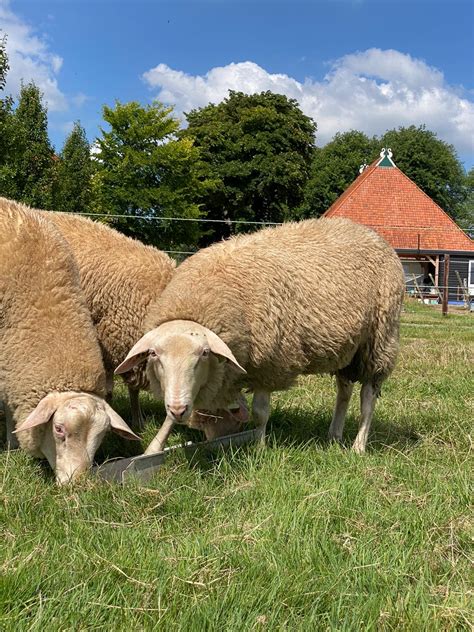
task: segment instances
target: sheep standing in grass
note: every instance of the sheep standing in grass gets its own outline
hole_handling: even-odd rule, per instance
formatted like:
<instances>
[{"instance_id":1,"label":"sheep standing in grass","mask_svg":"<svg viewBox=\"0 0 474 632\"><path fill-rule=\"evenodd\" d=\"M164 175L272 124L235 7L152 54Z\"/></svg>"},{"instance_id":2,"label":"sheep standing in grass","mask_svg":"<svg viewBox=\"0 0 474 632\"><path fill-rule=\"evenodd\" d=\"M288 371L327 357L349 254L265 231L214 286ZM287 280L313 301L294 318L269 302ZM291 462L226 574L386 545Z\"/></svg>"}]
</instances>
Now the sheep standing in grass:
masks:
<instances>
[{"instance_id":1,"label":"sheep standing in grass","mask_svg":"<svg viewBox=\"0 0 474 632\"><path fill-rule=\"evenodd\" d=\"M144 333L144 321L150 306L159 296L171 278L176 264L169 256L155 248L125 236L107 226L73 214L42 211L43 215L54 223L68 243L77 261L81 278L81 283L102 350L107 378L107 391L112 393L114 368L121 362L135 340ZM133 426L141 429L142 421L139 404L139 389L148 386L144 372L131 371L123 376L129 390Z\"/></svg>"},{"instance_id":2,"label":"sheep standing in grass","mask_svg":"<svg viewBox=\"0 0 474 632\"><path fill-rule=\"evenodd\" d=\"M6 408L8 442L12 445L14 426L21 447L35 457L46 457L55 471L58 482L63 483L75 478L90 467L95 451L109 428L129 438L139 439L105 401L105 373L95 331L80 288L78 271L69 248L57 229L38 213L19 204L0 197L0 397Z\"/></svg>"},{"instance_id":3,"label":"sheep standing in grass","mask_svg":"<svg viewBox=\"0 0 474 632\"><path fill-rule=\"evenodd\" d=\"M247 387L254 391L253 416L263 435L269 416L271 391L288 389L299 374L335 373L337 383L337 398L329 436L341 440L345 415L355 382L361 382L361 424L353 449L358 452L364 452L376 399L383 382L393 369L398 349L399 321L404 289L402 266L394 250L373 231L345 219L320 219L287 224L216 244L192 256L180 266L146 320L147 332L133 347L116 372L126 371L146 360L151 388L158 397L163 397L167 412L165 423L147 452L157 449L166 439L174 423L184 423L194 407L213 410L227 406L237 395L240 388Z\"/></svg>"}]
</instances>

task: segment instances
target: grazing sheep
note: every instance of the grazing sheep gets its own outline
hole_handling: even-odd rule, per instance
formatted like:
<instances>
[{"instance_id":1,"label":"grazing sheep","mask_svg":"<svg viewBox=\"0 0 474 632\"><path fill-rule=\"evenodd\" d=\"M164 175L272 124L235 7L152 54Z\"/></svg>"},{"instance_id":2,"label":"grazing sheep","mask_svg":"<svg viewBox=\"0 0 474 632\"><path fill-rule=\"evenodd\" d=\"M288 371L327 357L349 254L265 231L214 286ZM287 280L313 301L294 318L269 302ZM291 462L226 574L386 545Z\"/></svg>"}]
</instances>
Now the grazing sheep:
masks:
<instances>
[{"instance_id":1,"label":"grazing sheep","mask_svg":"<svg viewBox=\"0 0 474 632\"><path fill-rule=\"evenodd\" d=\"M135 340L144 333L144 321L150 306L159 296L171 278L175 268L175 262L169 256L155 248L128 237L107 226L83 217L71 214L42 211L43 215L55 224L68 243L78 263L82 286L102 350L107 379L107 389L110 395L113 387L113 370L123 359ZM139 428L143 425L139 405L139 389L148 387L144 371L132 371L123 376L129 390L133 426Z\"/></svg>"},{"instance_id":2,"label":"grazing sheep","mask_svg":"<svg viewBox=\"0 0 474 632\"><path fill-rule=\"evenodd\" d=\"M299 374L335 373L338 389L336 405L329 433L331 438L341 440L345 415L354 383L361 382L361 425L353 447L356 452L364 452L375 403L383 382L393 369L398 349L399 320L404 288L402 267L394 250L373 231L344 219L319 219L287 224L216 244L192 256L181 265L144 323L149 330L134 346L116 372L127 371L147 359L147 371L152 391L166 402L167 418L152 448L164 442L174 422L184 423L194 407L211 410L225 407L236 398L240 388L246 387L254 391L253 416L263 435L269 418L270 392L289 388Z\"/></svg>"},{"instance_id":3,"label":"grazing sheep","mask_svg":"<svg viewBox=\"0 0 474 632\"><path fill-rule=\"evenodd\" d=\"M21 204L0 197L0 397L6 408L8 441L12 444L12 433L16 432L21 447L35 457L46 457L56 473L57 482L64 483L73 479L89 468L98 445L109 428L129 438L139 439L105 401L105 373L95 331L80 288L78 271L67 244L55 227L38 213Z\"/></svg>"}]
</instances>

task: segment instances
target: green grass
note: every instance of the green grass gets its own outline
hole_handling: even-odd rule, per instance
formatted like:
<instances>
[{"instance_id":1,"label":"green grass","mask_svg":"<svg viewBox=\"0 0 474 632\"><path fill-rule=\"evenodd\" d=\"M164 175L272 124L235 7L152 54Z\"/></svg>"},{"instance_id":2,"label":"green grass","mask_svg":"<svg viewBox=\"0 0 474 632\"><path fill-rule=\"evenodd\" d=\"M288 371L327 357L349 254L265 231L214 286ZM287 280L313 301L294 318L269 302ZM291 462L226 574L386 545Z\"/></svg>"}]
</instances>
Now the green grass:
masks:
<instances>
[{"instance_id":1,"label":"green grass","mask_svg":"<svg viewBox=\"0 0 474 632\"><path fill-rule=\"evenodd\" d=\"M325 441L334 399L334 387L329 376L304 378L291 392L275 395L267 450L251 447L228 453L198 467L190 467L182 453L174 455L146 489L134 484L124 487L88 479L76 487L56 488L43 467L19 452L0 455L1 525L0 630L180 630L191 631L236 630L414 630L470 630L473 622L473 579L472 460L474 317L452 314L447 318L429 308L408 304L403 315L401 354L397 368L378 401L369 451L363 458ZM353 398L346 426L347 448L357 432L357 398ZM143 401L150 421L146 436L153 436L153 416L159 421L163 409L146 396ZM102 457L124 447L111 441L102 452ZM126 411L124 392L119 393L118 404Z\"/></svg>"}]
</instances>

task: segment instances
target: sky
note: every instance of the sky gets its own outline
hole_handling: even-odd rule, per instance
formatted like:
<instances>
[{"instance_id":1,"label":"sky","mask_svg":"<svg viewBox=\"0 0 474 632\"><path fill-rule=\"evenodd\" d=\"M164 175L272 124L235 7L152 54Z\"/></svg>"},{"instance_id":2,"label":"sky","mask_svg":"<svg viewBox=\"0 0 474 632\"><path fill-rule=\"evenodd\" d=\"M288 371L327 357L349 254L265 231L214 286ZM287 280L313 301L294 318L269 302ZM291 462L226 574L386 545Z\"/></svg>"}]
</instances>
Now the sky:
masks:
<instances>
[{"instance_id":1,"label":"sky","mask_svg":"<svg viewBox=\"0 0 474 632\"><path fill-rule=\"evenodd\" d=\"M34 80L43 92L48 106L50 136L58 152L75 120L82 122L91 143L100 132L103 105L135 100L145 104L156 98L174 107L174 113L184 121L183 112L224 99L229 89L250 93L270 90L297 99L302 110L317 122L316 145L323 146L337 133L357 128L371 136L401 126L424 124L444 141L453 144L466 169L474 166L474 0L467 0L21 0L0 0L0 29L8 35L7 46L11 67L7 80L6 92L17 96L21 81Z\"/></svg>"}]
</instances>

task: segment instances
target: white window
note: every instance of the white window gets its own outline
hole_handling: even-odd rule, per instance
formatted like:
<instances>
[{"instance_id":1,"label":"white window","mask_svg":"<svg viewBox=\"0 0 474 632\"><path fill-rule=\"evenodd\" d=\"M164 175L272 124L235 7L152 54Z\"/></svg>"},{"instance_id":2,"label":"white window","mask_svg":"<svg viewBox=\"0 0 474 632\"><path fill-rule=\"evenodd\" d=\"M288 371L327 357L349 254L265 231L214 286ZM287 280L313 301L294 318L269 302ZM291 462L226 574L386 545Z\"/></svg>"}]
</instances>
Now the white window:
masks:
<instances>
[{"instance_id":1,"label":"white window","mask_svg":"<svg viewBox=\"0 0 474 632\"><path fill-rule=\"evenodd\" d=\"M474 260L470 260L469 262L468 275L468 283L469 293L470 295L474 295Z\"/></svg>"},{"instance_id":2,"label":"white window","mask_svg":"<svg viewBox=\"0 0 474 632\"><path fill-rule=\"evenodd\" d=\"M417 283L421 285L424 277L422 264L418 261L410 260L403 260L402 264L404 272L406 285L409 292L414 292L415 288L414 278L415 276Z\"/></svg>"}]
</instances>

